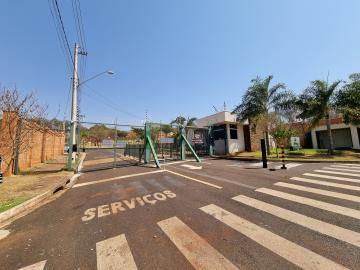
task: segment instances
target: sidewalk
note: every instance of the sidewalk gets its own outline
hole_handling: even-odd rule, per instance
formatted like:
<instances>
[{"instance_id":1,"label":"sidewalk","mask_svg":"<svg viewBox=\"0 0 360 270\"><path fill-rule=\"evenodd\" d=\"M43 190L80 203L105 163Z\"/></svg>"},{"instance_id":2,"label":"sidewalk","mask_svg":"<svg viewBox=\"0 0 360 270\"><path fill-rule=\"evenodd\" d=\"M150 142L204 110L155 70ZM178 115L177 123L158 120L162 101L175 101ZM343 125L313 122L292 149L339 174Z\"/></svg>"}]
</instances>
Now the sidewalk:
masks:
<instances>
[{"instance_id":1,"label":"sidewalk","mask_svg":"<svg viewBox=\"0 0 360 270\"><path fill-rule=\"evenodd\" d=\"M0 213L5 211L18 205L33 198L50 190L54 191L58 188L63 187L73 174L74 173L63 170L66 164L66 156L61 156L42 164L35 166L29 170L22 172L22 174L17 176L5 177L3 182L0 186Z\"/></svg>"}]
</instances>

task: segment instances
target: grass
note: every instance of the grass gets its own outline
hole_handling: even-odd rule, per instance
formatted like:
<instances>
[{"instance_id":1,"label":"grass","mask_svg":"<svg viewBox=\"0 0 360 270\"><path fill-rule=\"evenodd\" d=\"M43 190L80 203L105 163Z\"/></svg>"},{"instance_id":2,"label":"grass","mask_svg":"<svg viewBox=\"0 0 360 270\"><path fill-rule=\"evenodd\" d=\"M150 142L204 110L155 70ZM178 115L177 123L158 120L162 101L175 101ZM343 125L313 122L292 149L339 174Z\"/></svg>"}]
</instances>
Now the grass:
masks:
<instances>
[{"instance_id":1,"label":"grass","mask_svg":"<svg viewBox=\"0 0 360 270\"><path fill-rule=\"evenodd\" d=\"M297 159L310 160L345 160L343 161L350 160L360 160L360 151L348 150L335 150L335 155L329 155L327 149L302 149L290 151L289 149L285 149L285 156L287 160ZM237 156L242 157L250 157L261 158L261 151L257 151L253 152L246 152L238 153ZM276 150L272 150L270 156L267 158L277 159ZM281 149L278 149L280 159L281 157Z\"/></svg>"},{"instance_id":2,"label":"grass","mask_svg":"<svg viewBox=\"0 0 360 270\"><path fill-rule=\"evenodd\" d=\"M4 202L1 202L0 205L0 213L5 211L18 205L32 198L32 196L22 196L14 198L13 198Z\"/></svg>"}]
</instances>

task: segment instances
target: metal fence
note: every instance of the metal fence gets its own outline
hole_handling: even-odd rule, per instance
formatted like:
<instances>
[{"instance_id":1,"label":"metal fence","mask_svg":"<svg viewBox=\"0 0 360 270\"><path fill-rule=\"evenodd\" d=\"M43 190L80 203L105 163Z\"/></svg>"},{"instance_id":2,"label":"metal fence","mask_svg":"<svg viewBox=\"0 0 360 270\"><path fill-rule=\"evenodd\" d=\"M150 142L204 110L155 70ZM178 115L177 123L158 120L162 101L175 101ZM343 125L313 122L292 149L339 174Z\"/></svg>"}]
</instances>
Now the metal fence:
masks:
<instances>
[{"instance_id":1,"label":"metal fence","mask_svg":"<svg viewBox=\"0 0 360 270\"><path fill-rule=\"evenodd\" d=\"M87 154L87 163L92 165L88 167L114 167L126 165L137 165L143 160L144 154L144 126L136 125L127 125L112 123L78 122L76 129L76 137L77 153L86 152ZM84 167L86 171L86 163Z\"/></svg>"},{"instance_id":2,"label":"metal fence","mask_svg":"<svg viewBox=\"0 0 360 270\"><path fill-rule=\"evenodd\" d=\"M73 150L76 154L74 166L77 168L80 154L82 151L87 153L86 161L82 170L91 170L132 165L139 165L145 162L150 163L154 161L158 167L160 167L158 161L178 160L182 158L189 158L195 156L190 147L194 149L195 155L202 157L209 155L210 143L210 136L209 129L205 128L189 127L183 127L175 125L169 125L157 123L147 123L146 126L142 125L126 125L115 123L77 122L75 126L75 146ZM154 151L151 150L153 154L148 153L153 145ZM152 145L150 148L149 139ZM185 137L186 144L183 142Z\"/></svg>"}]
</instances>

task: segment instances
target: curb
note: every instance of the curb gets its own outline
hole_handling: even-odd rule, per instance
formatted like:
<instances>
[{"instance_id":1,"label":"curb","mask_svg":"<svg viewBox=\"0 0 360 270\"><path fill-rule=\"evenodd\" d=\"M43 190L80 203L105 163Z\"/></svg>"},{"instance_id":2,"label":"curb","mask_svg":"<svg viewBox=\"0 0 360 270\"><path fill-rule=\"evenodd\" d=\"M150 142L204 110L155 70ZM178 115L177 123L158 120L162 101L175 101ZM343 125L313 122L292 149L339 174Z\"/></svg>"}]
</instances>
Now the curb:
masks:
<instances>
[{"instance_id":1,"label":"curb","mask_svg":"<svg viewBox=\"0 0 360 270\"><path fill-rule=\"evenodd\" d=\"M289 160L285 158L285 161L288 162L293 162L312 163L349 163L360 164L360 161L356 160L314 160L308 159L310 160L302 159L293 159ZM250 161L248 162L255 161L262 161L262 159L253 157L248 157L250 158L244 157L222 157L218 156L215 158L220 159L232 160L245 161ZM276 161L281 162L281 159L275 159L271 158L267 160L272 162Z\"/></svg>"},{"instance_id":2,"label":"curb","mask_svg":"<svg viewBox=\"0 0 360 270\"><path fill-rule=\"evenodd\" d=\"M70 178L66 178L62 183L55 185L47 191L31 199L26 201L21 204L14 207L1 213L0 214L0 228L1 228L10 223L20 217L24 215L22 214L27 214L34 210L41 205L42 202L51 197L58 191L71 188L75 183L77 179L81 174L79 173L77 174L73 174ZM82 166L83 161L85 158L86 154L80 157L79 167Z\"/></svg>"}]
</instances>

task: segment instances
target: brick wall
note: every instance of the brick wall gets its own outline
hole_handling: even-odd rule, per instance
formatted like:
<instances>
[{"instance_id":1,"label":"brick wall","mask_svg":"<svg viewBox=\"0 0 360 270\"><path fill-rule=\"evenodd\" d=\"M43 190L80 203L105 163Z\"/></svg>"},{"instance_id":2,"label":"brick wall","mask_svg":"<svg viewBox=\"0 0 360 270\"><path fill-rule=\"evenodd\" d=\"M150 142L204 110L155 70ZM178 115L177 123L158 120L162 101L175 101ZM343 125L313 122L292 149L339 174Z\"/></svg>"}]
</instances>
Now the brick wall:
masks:
<instances>
[{"instance_id":1,"label":"brick wall","mask_svg":"<svg viewBox=\"0 0 360 270\"><path fill-rule=\"evenodd\" d=\"M56 156L63 154L65 141L65 136L64 132L54 131L47 128L41 128L37 123L28 121L22 121L21 129L21 137L22 145L19 150L19 167L20 171L30 168L36 164L44 162L53 158ZM12 152L14 148L14 140L18 127L18 118L16 114L12 112L3 112L3 118L1 122L0 141L0 154L3 158L2 170L6 176L10 175L13 169L14 163L12 157Z\"/></svg>"}]
</instances>

